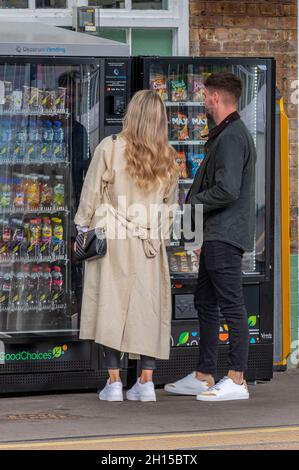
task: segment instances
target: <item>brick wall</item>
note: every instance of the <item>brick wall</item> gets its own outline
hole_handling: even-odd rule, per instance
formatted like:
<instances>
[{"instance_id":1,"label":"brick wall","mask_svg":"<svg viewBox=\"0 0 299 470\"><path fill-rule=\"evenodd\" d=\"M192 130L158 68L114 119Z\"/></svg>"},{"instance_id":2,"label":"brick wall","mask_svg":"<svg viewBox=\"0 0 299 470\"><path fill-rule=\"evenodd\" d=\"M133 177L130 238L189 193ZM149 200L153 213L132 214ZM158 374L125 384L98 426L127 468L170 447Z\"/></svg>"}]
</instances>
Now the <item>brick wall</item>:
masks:
<instances>
[{"instance_id":1,"label":"brick wall","mask_svg":"<svg viewBox=\"0 0 299 470\"><path fill-rule=\"evenodd\" d=\"M292 86L297 77L297 0L262 0L242 1L211 0L207 1L195 0L190 0L190 54L198 56L268 56L275 57L277 61L277 85L283 94L286 112L290 120L290 172L291 236L291 251L298 254L298 170L297 105L291 102Z\"/></svg>"}]
</instances>

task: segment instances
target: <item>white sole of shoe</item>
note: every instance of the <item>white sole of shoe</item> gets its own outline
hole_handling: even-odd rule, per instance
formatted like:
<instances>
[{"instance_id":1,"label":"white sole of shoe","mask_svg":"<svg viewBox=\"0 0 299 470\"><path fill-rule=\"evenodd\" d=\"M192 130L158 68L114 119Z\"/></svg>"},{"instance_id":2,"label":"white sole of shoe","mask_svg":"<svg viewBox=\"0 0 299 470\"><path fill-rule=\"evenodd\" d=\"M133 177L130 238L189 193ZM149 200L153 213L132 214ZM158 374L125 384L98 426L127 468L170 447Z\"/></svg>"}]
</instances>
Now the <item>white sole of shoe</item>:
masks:
<instances>
[{"instance_id":1,"label":"white sole of shoe","mask_svg":"<svg viewBox=\"0 0 299 470\"><path fill-rule=\"evenodd\" d=\"M196 399L199 401L210 402L218 402L227 401L244 400L249 399L249 394L248 396L232 397L220 398L222 397L207 397L203 396L199 397L197 395Z\"/></svg>"},{"instance_id":2,"label":"white sole of shoe","mask_svg":"<svg viewBox=\"0 0 299 470\"><path fill-rule=\"evenodd\" d=\"M180 395L192 396L196 396L200 393L198 392L194 392L180 391L177 389L173 389L175 388L165 386L163 390L169 393Z\"/></svg>"},{"instance_id":3,"label":"white sole of shoe","mask_svg":"<svg viewBox=\"0 0 299 470\"><path fill-rule=\"evenodd\" d=\"M140 397L127 395L127 400L132 401L150 402L156 402L156 397L146 397L140 398Z\"/></svg>"},{"instance_id":4,"label":"white sole of shoe","mask_svg":"<svg viewBox=\"0 0 299 470\"><path fill-rule=\"evenodd\" d=\"M99 399L102 401L117 402L121 402L123 401L123 397L121 398L122 397L118 397L104 398L99 396Z\"/></svg>"}]
</instances>

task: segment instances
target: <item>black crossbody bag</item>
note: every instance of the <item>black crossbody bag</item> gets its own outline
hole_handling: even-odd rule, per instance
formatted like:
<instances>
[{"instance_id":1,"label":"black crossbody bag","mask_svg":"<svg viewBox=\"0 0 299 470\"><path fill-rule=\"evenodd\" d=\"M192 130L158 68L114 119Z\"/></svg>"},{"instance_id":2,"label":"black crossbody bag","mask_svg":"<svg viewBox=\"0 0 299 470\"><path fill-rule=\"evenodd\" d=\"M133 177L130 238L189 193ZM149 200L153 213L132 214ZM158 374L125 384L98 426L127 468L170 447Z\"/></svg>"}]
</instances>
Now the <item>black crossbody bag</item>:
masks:
<instances>
[{"instance_id":1,"label":"black crossbody bag","mask_svg":"<svg viewBox=\"0 0 299 470\"><path fill-rule=\"evenodd\" d=\"M105 230L104 228L94 228L84 232L78 234L76 238L76 249L75 253L78 261L86 261L104 257L107 251L107 240ZM115 149L115 142L117 138L117 135L112 135L113 144L112 148L111 167L112 172ZM110 199L107 184L104 189L106 189L107 194L109 201Z\"/></svg>"}]
</instances>

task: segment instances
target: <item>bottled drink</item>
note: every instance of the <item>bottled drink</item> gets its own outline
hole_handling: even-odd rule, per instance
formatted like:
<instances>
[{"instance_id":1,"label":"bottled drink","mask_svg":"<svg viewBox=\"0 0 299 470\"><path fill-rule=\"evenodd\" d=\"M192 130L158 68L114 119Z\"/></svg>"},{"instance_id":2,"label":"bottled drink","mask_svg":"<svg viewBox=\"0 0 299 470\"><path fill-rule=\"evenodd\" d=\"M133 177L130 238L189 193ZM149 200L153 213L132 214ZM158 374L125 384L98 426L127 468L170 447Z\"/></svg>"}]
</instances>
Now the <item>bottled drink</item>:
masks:
<instances>
[{"instance_id":1,"label":"bottled drink","mask_svg":"<svg viewBox=\"0 0 299 470\"><path fill-rule=\"evenodd\" d=\"M0 231L0 256L5 258L10 256L11 254L10 250L11 234L11 230L10 226L9 221L5 219L6 220L1 220Z\"/></svg>"},{"instance_id":2,"label":"bottled drink","mask_svg":"<svg viewBox=\"0 0 299 470\"><path fill-rule=\"evenodd\" d=\"M54 124L54 141L58 143L63 143L64 141L64 130L62 126L62 122L60 121L55 121Z\"/></svg>"},{"instance_id":3,"label":"bottled drink","mask_svg":"<svg viewBox=\"0 0 299 470\"><path fill-rule=\"evenodd\" d=\"M15 208L22 209L24 209L25 205L25 191L24 178L22 174L15 174L16 178L14 181L14 201L13 203Z\"/></svg>"},{"instance_id":4,"label":"bottled drink","mask_svg":"<svg viewBox=\"0 0 299 470\"><path fill-rule=\"evenodd\" d=\"M64 184L63 177L62 175L57 175L55 179L54 188L53 187L54 193L54 205L58 207L63 207L65 203L65 188Z\"/></svg>"},{"instance_id":5,"label":"bottled drink","mask_svg":"<svg viewBox=\"0 0 299 470\"><path fill-rule=\"evenodd\" d=\"M53 150L54 132L53 127L51 121L48 120L44 122L44 124L42 130L41 152L41 157L42 161L50 162L53 161Z\"/></svg>"},{"instance_id":6,"label":"bottled drink","mask_svg":"<svg viewBox=\"0 0 299 470\"><path fill-rule=\"evenodd\" d=\"M29 228L29 240L28 255L31 256L38 257L40 252L41 245L42 239L42 228L41 221L40 217L35 219L31 219L30 221Z\"/></svg>"},{"instance_id":7,"label":"bottled drink","mask_svg":"<svg viewBox=\"0 0 299 470\"><path fill-rule=\"evenodd\" d=\"M30 209L34 209L32 210L39 208L40 204L40 187L38 179L38 175L29 175L27 180L26 187L26 197L29 210Z\"/></svg>"},{"instance_id":8,"label":"bottled drink","mask_svg":"<svg viewBox=\"0 0 299 470\"><path fill-rule=\"evenodd\" d=\"M50 177L47 175L43 175L45 176L41 177L42 180L40 188L41 205L44 207L51 207L53 204L53 189L50 184Z\"/></svg>"},{"instance_id":9,"label":"bottled drink","mask_svg":"<svg viewBox=\"0 0 299 470\"><path fill-rule=\"evenodd\" d=\"M5 120L7 121L3 121L2 128L2 141L8 143L10 143L12 140L12 122L9 120Z\"/></svg>"},{"instance_id":10,"label":"bottled drink","mask_svg":"<svg viewBox=\"0 0 299 470\"><path fill-rule=\"evenodd\" d=\"M16 258L23 256L25 250L26 242L25 230L23 225L23 221L20 219L12 219L11 222L11 236L10 251L12 255Z\"/></svg>"},{"instance_id":11,"label":"bottled drink","mask_svg":"<svg viewBox=\"0 0 299 470\"><path fill-rule=\"evenodd\" d=\"M52 236L52 226L50 218L44 218L43 220L42 231L41 250L41 254L44 256L48 256L51 254Z\"/></svg>"},{"instance_id":12,"label":"bottled drink","mask_svg":"<svg viewBox=\"0 0 299 470\"><path fill-rule=\"evenodd\" d=\"M23 307L23 302L24 298L23 294L24 288L24 273L21 271L12 274L11 289L11 297L10 295L12 307L15 308L19 309Z\"/></svg>"},{"instance_id":13,"label":"bottled drink","mask_svg":"<svg viewBox=\"0 0 299 470\"><path fill-rule=\"evenodd\" d=\"M27 276L26 283L26 302L29 308L36 308L37 304L38 304L39 280L39 275L40 269L38 265L34 265L32 268L31 274Z\"/></svg>"},{"instance_id":14,"label":"bottled drink","mask_svg":"<svg viewBox=\"0 0 299 470\"><path fill-rule=\"evenodd\" d=\"M52 282L51 269L49 265L46 265L43 270L42 269L40 273L39 290L39 301L42 307L43 306L48 306L52 301Z\"/></svg>"},{"instance_id":15,"label":"bottled drink","mask_svg":"<svg viewBox=\"0 0 299 470\"><path fill-rule=\"evenodd\" d=\"M39 159L40 158L38 153L39 133L38 125L36 120L31 120L29 123L28 141L27 148L27 160L30 161L35 161Z\"/></svg>"},{"instance_id":16,"label":"bottled drink","mask_svg":"<svg viewBox=\"0 0 299 470\"><path fill-rule=\"evenodd\" d=\"M27 141L27 133L26 124L25 120L21 120L23 121L19 122L19 125L16 132L16 141L19 143L26 143Z\"/></svg>"},{"instance_id":17,"label":"bottled drink","mask_svg":"<svg viewBox=\"0 0 299 470\"><path fill-rule=\"evenodd\" d=\"M29 129L28 138L29 142L33 143L37 143L39 140L39 131L37 123L38 122L34 119L29 122Z\"/></svg>"},{"instance_id":18,"label":"bottled drink","mask_svg":"<svg viewBox=\"0 0 299 470\"><path fill-rule=\"evenodd\" d=\"M55 121L54 126L54 139L53 152L55 161L59 162L60 161L65 161L65 154L66 152L64 138L64 129L63 129L61 121Z\"/></svg>"},{"instance_id":19,"label":"bottled drink","mask_svg":"<svg viewBox=\"0 0 299 470\"><path fill-rule=\"evenodd\" d=\"M12 273L10 272L4 272L4 273L0 275L0 308L2 309L6 309L8 308L11 291Z\"/></svg>"},{"instance_id":20,"label":"bottled drink","mask_svg":"<svg viewBox=\"0 0 299 470\"><path fill-rule=\"evenodd\" d=\"M8 209L11 207L12 203L12 198L13 194L12 187L12 180L8 179L2 179L1 184L0 203L0 204L3 209Z\"/></svg>"},{"instance_id":21,"label":"bottled drink","mask_svg":"<svg viewBox=\"0 0 299 470\"><path fill-rule=\"evenodd\" d=\"M54 266L52 272L52 286L53 300L54 304L58 305L62 303L63 303L63 278L62 271L60 266Z\"/></svg>"},{"instance_id":22,"label":"bottled drink","mask_svg":"<svg viewBox=\"0 0 299 470\"><path fill-rule=\"evenodd\" d=\"M44 124L43 139L43 141L48 143L52 143L54 139L54 132L53 128L52 123L50 120L46 120Z\"/></svg>"},{"instance_id":23,"label":"bottled drink","mask_svg":"<svg viewBox=\"0 0 299 470\"><path fill-rule=\"evenodd\" d=\"M64 242L63 237L64 233L63 230L62 219L58 217L53 217L52 219L53 235L52 242L53 250L53 254L59 255L63 254L64 250Z\"/></svg>"}]
</instances>

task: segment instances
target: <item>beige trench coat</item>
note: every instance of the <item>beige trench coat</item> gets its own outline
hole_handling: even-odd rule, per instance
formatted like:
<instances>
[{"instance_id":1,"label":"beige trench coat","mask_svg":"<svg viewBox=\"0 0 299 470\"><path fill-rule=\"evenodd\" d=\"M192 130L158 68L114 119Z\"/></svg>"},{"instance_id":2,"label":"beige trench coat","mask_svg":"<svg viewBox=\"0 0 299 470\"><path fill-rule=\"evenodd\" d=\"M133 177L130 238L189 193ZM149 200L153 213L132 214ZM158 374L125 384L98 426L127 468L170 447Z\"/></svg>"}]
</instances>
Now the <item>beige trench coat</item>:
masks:
<instances>
[{"instance_id":1,"label":"beige trench coat","mask_svg":"<svg viewBox=\"0 0 299 470\"><path fill-rule=\"evenodd\" d=\"M166 248L167 240L144 240L144 234L140 237L121 239L108 239L107 254L102 258L85 262L84 286L82 304L80 338L92 340L103 345L129 354L129 358L138 358L143 355L169 360L172 308L169 269ZM103 224L93 215L97 207L101 208L108 201L103 186L111 177L112 138L107 136L97 147L84 181L78 210L75 217L75 224L92 227ZM126 172L125 143L123 138L118 136L115 146L115 152L113 165L114 175L114 182L109 188L110 199L116 208L118 197L126 196L126 208L135 203L143 204L148 211L151 204L161 204L165 203L169 206L177 203L177 181L168 189L163 183L154 191L146 193L141 191ZM137 216L132 224L134 231L139 223L145 223L141 216ZM115 217L109 213L109 220L115 223ZM166 223L171 225L173 220L167 218ZM125 208L120 205L120 214ZM104 223L107 229L107 217ZM133 219L128 216L129 223Z\"/></svg>"}]
</instances>

